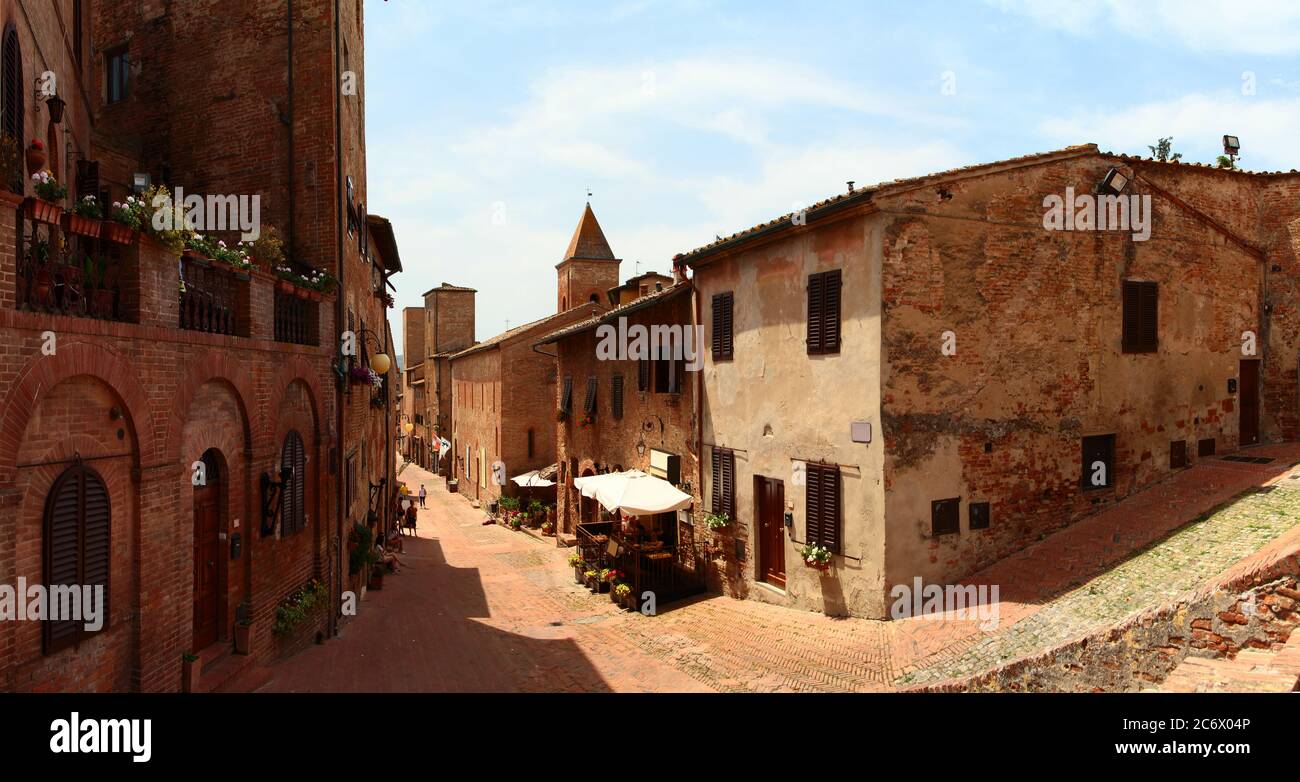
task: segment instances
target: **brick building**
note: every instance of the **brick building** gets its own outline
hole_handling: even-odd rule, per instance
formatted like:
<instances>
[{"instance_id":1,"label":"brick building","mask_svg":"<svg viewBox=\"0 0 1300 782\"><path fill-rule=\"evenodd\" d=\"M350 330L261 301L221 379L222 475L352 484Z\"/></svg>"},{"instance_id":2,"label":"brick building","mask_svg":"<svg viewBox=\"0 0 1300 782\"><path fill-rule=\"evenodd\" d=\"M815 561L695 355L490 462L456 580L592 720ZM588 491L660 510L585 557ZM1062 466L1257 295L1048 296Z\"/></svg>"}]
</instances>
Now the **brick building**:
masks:
<instances>
[{"instance_id":1,"label":"brick building","mask_svg":"<svg viewBox=\"0 0 1300 782\"><path fill-rule=\"evenodd\" d=\"M597 346L610 328L619 333L640 326L685 326L693 323L690 284L685 281L665 288L651 288L609 311L546 335L537 343L540 349L549 346L557 355L558 374L556 407L569 413L555 424L558 473L557 510L558 532L573 535L579 521L598 521L602 511L594 500L582 497L572 485L572 478L635 469L663 478L694 497L696 508L700 508L698 473L699 467L695 409L695 373L687 372L685 361L602 358ZM706 543L711 537L695 530L695 513L685 511L691 522L679 529L675 513L657 521L671 543L692 546L695 540Z\"/></svg>"},{"instance_id":2,"label":"brick building","mask_svg":"<svg viewBox=\"0 0 1300 782\"><path fill-rule=\"evenodd\" d=\"M690 269L711 348L703 373L704 496L713 498L711 460L733 468L733 488L723 503L735 509L746 551L736 591L766 600L841 614L885 617L893 584L952 582L1196 461L1259 442L1297 437L1296 197L1300 176L1232 171L1106 154L1088 145L854 190L678 257ZM1092 212L1092 228L1108 210L1108 229L1049 230L1046 206L1077 193ZM1119 182L1131 218L1149 196L1147 229L1132 222L1117 231L1118 205L1088 200ZM802 565L798 549L806 542L823 543L837 554L827 575ZM776 534L768 522L790 512L794 525Z\"/></svg>"},{"instance_id":3,"label":"brick building","mask_svg":"<svg viewBox=\"0 0 1300 782\"><path fill-rule=\"evenodd\" d=\"M493 482L492 464L503 462L507 478L556 463L556 368L554 355L533 349L538 338L609 309L604 304L610 290L618 286L620 260L615 257L588 202L575 229L563 260L557 264L557 314L506 331L459 351L446 354L429 348L431 329L437 329L439 320L433 318L426 293L425 349L446 363L439 365L440 400L451 399L450 430L451 455L445 468L458 480L461 491L474 498L494 498L515 491L508 479L504 487ZM450 323L472 311L472 290L469 298L459 297L448 311ZM449 329L459 339L463 331Z\"/></svg>"},{"instance_id":4,"label":"brick building","mask_svg":"<svg viewBox=\"0 0 1300 782\"><path fill-rule=\"evenodd\" d=\"M451 404L450 356L473 345L475 330L475 289L445 283L424 293L424 306L406 308L403 313L405 325L404 350L411 374L407 382L412 396L409 415L413 428L409 448L412 459L425 468L446 474L450 456L437 452L438 439L451 430L452 409Z\"/></svg>"},{"instance_id":5,"label":"brick building","mask_svg":"<svg viewBox=\"0 0 1300 782\"><path fill-rule=\"evenodd\" d=\"M368 330L354 365L391 346L381 293L400 263L390 225L365 213L363 88L341 95L336 74L361 68L361 4L297 0L291 26L286 2L110 3L62 0L43 4L0 3L5 52L0 84L3 130L25 146L35 137L47 142L47 167L72 191L64 207L87 193L122 201L141 177L195 194L260 196L262 228L275 227L289 263L301 271L330 270L343 284L325 296L286 292L267 269L238 270L172 250L144 233L124 245L73 233L53 219L18 208L15 197L0 202L0 333L9 349L0 361L0 582L107 584L108 618L97 633L68 622L0 622L0 690L178 690L182 683L182 654L195 652L209 682L251 660L287 654L333 625L348 577L345 523L366 517L364 482L391 487L392 402L385 392L347 386L335 370L341 326ZM286 635L272 633L279 603L314 578L327 585L328 602ZM50 102L33 102L31 84L44 71L55 73L64 115L55 123ZM251 621L251 657L229 656L238 618ZM347 453L359 460L354 485L341 481ZM239 230L204 230L233 244ZM9 183L31 197L32 183Z\"/></svg>"}]
</instances>

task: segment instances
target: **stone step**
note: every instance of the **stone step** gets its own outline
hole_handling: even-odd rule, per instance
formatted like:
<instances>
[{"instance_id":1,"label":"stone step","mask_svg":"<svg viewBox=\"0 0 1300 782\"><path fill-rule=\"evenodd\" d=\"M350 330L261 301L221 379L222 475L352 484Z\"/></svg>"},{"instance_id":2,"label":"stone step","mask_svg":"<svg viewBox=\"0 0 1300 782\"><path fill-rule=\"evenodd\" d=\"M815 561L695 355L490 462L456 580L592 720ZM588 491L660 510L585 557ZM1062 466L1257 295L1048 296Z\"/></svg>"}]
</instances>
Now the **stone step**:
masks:
<instances>
[{"instance_id":1,"label":"stone step","mask_svg":"<svg viewBox=\"0 0 1300 782\"><path fill-rule=\"evenodd\" d=\"M1235 658L1215 658L1189 657L1183 660L1157 689L1164 692L1289 692L1295 690L1300 683L1300 653L1293 659L1290 652L1284 657L1281 652L1251 649L1241 651Z\"/></svg>"}]
</instances>

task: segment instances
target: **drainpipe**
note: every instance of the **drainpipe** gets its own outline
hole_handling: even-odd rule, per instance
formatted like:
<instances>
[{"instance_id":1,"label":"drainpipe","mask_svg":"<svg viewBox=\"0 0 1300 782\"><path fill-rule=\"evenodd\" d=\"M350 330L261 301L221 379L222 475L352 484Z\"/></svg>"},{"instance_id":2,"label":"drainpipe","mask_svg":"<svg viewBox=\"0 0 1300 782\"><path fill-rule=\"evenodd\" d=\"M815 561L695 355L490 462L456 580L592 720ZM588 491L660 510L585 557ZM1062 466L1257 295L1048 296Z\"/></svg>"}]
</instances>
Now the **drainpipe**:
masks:
<instances>
[{"instance_id":1,"label":"drainpipe","mask_svg":"<svg viewBox=\"0 0 1300 782\"><path fill-rule=\"evenodd\" d=\"M703 498L703 432L702 409L703 387L703 366L695 373L695 397L693 406L696 423L695 457L696 461L697 473L695 488L699 491L702 504ZM691 277L689 283L691 287L691 294L696 328L702 328L700 293L694 282L694 277ZM685 278L686 268L684 262L681 267L681 273ZM698 557L698 551L693 553L693 557Z\"/></svg>"},{"instance_id":2,"label":"drainpipe","mask_svg":"<svg viewBox=\"0 0 1300 782\"><path fill-rule=\"evenodd\" d=\"M335 387L335 403L336 433L335 442L336 510L335 549L329 564L333 589L334 607L329 613L330 637L336 637L338 633L338 613L341 607L342 584L339 563L343 542L344 513L343 456L344 418L344 396L336 378ZM338 358L335 348L339 326L346 322L344 272L344 240L341 216L345 214L342 157L341 101L336 91L334 95L336 136L335 142L337 209L334 216L337 241L336 274L338 281L338 291L335 307L335 343L331 345L331 357ZM338 54L341 48L340 0L334 0L334 46L333 59L336 72L338 67Z\"/></svg>"}]
</instances>

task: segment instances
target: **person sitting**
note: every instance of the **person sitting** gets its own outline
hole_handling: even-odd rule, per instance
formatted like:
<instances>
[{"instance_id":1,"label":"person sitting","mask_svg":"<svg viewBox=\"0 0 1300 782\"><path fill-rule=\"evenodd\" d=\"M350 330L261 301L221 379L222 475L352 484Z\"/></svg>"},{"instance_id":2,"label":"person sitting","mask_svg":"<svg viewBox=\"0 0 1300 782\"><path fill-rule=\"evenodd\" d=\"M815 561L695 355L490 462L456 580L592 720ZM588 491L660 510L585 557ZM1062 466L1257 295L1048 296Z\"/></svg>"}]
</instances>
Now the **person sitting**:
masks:
<instances>
[{"instance_id":1,"label":"person sitting","mask_svg":"<svg viewBox=\"0 0 1300 782\"><path fill-rule=\"evenodd\" d=\"M404 553L404 539L400 532L400 526L394 526L388 535L387 546L390 549L395 548L399 553Z\"/></svg>"},{"instance_id":2,"label":"person sitting","mask_svg":"<svg viewBox=\"0 0 1300 782\"><path fill-rule=\"evenodd\" d=\"M402 565L400 560L395 553L386 550L383 545L377 542L375 546L376 563L384 565L390 573L396 573L398 567Z\"/></svg>"}]
</instances>

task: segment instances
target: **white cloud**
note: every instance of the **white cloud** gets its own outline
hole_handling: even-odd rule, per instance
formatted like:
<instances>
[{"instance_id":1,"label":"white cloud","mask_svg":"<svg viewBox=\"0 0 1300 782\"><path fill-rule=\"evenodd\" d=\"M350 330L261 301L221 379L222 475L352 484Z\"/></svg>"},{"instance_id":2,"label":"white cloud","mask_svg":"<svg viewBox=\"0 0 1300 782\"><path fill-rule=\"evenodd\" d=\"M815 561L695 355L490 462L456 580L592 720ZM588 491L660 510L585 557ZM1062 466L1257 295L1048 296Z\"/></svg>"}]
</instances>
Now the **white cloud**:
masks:
<instances>
[{"instance_id":1,"label":"white cloud","mask_svg":"<svg viewBox=\"0 0 1300 782\"><path fill-rule=\"evenodd\" d=\"M1243 96L1230 93L1191 94L1173 100L1120 107L1050 119L1042 123L1040 131L1061 144L1096 142L1104 150L1149 155L1148 147L1161 137L1173 136L1173 150L1183 152L1185 161L1209 163L1222 151L1222 135L1232 134L1240 137L1243 151L1242 168L1254 170L1288 170L1300 167L1300 154L1294 152L1294 139L1300 136L1300 98L1268 100L1255 96Z\"/></svg>"},{"instance_id":2,"label":"white cloud","mask_svg":"<svg viewBox=\"0 0 1300 782\"><path fill-rule=\"evenodd\" d=\"M991 5L1005 12L1021 14L1042 25L1080 35L1098 36L1108 27L1130 36L1154 43L1176 42L1194 51L1239 53L1257 55L1279 55L1300 53L1300 3L1287 0L985 0Z\"/></svg>"}]
</instances>

